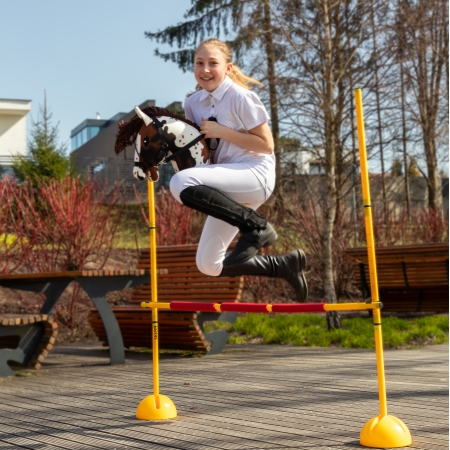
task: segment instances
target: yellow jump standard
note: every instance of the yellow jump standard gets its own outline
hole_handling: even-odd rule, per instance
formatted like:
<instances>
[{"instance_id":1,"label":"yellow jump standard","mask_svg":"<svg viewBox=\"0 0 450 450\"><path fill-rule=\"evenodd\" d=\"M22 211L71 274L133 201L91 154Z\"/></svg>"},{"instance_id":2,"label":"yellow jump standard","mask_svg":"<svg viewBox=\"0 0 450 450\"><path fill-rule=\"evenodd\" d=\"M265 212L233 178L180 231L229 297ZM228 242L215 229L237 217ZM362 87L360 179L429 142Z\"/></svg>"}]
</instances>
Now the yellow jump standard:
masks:
<instances>
[{"instance_id":1,"label":"yellow jump standard","mask_svg":"<svg viewBox=\"0 0 450 450\"><path fill-rule=\"evenodd\" d=\"M409 446L412 442L410 431L401 420L387 413L387 407L383 350L380 309L374 309L373 314L378 381L380 408L380 414L367 422L361 431L360 440L361 445L378 448L396 448ZM362 99L361 89L355 89L356 113L360 159L365 225L368 255L372 302L379 303L375 249L372 218L366 147Z\"/></svg>"},{"instance_id":2,"label":"yellow jump standard","mask_svg":"<svg viewBox=\"0 0 450 450\"><path fill-rule=\"evenodd\" d=\"M137 409L136 418L146 420L159 420L175 418L177 414L175 406L169 398L159 393L159 359L158 308L171 309L220 312L227 311L270 313L295 313L320 312L346 310L373 310L374 329L380 405L380 415L369 420L363 428L360 435L360 442L363 446L379 448L393 448L406 447L412 443L411 435L405 424L400 419L387 414L387 408L380 309L381 305L379 301L374 240L370 197L361 90L357 89L355 93L357 122L364 209L371 289L371 303L355 303L333 304L320 303L302 304L259 304L180 302L157 302L156 243L155 211L153 182L148 181L148 187L150 230L151 283L151 302L143 302L140 306L152 308L153 360L153 371L154 393L141 401Z\"/></svg>"},{"instance_id":3,"label":"yellow jump standard","mask_svg":"<svg viewBox=\"0 0 450 450\"><path fill-rule=\"evenodd\" d=\"M163 420L177 417L177 411L175 406L171 399L159 393L159 341L158 318L158 308L152 308L152 338L153 378L153 394L146 397L139 403L136 413L136 418L144 420ZM150 273L151 277L151 297L152 303L157 304L157 281L156 240L155 203L154 198L154 184L149 180L148 185L149 218L150 230L150 253L151 269Z\"/></svg>"}]
</instances>

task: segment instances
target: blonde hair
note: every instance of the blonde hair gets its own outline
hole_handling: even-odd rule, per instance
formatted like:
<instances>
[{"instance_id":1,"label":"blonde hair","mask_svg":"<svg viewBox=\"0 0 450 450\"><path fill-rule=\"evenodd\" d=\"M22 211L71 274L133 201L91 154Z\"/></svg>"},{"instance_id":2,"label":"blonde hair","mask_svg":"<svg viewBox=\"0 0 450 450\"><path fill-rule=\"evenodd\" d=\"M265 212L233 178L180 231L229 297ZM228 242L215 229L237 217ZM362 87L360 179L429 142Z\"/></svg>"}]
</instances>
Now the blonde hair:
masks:
<instances>
[{"instance_id":1,"label":"blonde hair","mask_svg":"<svg viewBox=\"0 0 450 450\"><path fill-rule=\"evenodd\" d=\"M262 85L262 83L255 79L244 74L238 66L234 65L233 66L231 71L228 75L231 79L235 83L244 88L250 90L252 84L257 85ZM232 63L232 51L226 43L218 39L214 38L210 38L200 43L195 51L194 55L198 52L201 47L206 46L213 46L217 48L223 55L225 59L226 64ZM198 84L196 88L196 92L197 91L202 89Z\"/></svg>"}]
</instances>

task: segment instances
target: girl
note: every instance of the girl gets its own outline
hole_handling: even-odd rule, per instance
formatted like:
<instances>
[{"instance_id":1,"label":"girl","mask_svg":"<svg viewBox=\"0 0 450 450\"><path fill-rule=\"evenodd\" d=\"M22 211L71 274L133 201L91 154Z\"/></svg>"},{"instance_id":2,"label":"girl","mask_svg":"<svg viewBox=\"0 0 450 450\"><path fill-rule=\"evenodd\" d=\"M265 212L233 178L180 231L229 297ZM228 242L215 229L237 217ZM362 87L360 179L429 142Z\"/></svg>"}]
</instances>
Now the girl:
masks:
<instances>
[{"instance_id":1,"label":"girl","mask_svg":"<svg viewBox=\"0 0 450 450\"><path fill-rule=\"evenodd\" d=\"M171 193L178 201L189 207L208 215L199 244L196 260L199 271L211 276L262 275L286 279L295 289L298 302L306 301L307 286L303 271L305 267L305 256L303 250L296 250L284 256L276 257L255 255L259 249L276 241L277 234L270 224L255 211L272 193L275 182L275 172L274 143L268 123L269 117L258 96L249 90L248 83L261 84L242 73L231 61L231 51L225 43L217 39L208 39L200 44L194 55L194 73L198 84L196 92L185 101L185 117L198 124L210 145L212 165L201 166L183 170L174 175L170 184ZM226 250L239 230L240 236L235 249L227 255Z\"/></svg>"}]
</instances>

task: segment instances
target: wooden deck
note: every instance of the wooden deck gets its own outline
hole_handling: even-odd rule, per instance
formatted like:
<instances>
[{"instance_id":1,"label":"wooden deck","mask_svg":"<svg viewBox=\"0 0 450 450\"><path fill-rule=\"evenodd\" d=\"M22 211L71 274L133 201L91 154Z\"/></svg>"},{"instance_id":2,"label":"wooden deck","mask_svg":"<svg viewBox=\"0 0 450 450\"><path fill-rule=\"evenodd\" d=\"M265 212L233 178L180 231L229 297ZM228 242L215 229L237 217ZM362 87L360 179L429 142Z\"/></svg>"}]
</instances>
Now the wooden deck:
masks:
<instances>
[{"instance_id":1,"label":"wooden deck","mask_svg":"<svg viewBox=\"0 0 450 450\"><path fill-rule=\"evenodd\" d=\"M169 396L177 407L179 415L175 420L156 422L139 421L134 417L136 408L141 399L152 393L151 358L150 354L127 354L126 366L108 366L108 354L95 343L54 348L39 371L23 372L23 376L0 379L0 449L151 449L222 450L285 449L359 449L359 434L364 423L379 412L374 351L359 350L303 348L282 346L227 346L225 352L216 356L197 358L166 355L161 358L161 393ZM448 344L415 350L385 351L385 358L389 413L401 418L408 426L413 436L413 449L448 450Z\"/></svg>"}]
</instances>

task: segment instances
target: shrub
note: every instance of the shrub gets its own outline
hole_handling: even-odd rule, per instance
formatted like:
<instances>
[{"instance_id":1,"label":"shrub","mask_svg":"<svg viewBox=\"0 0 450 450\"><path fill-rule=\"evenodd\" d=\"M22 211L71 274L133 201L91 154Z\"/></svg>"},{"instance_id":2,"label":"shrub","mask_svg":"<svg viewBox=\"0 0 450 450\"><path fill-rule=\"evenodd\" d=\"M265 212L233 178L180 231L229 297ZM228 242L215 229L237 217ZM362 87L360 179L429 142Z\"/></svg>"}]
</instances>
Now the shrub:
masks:
<instances>
[{"instance_id":1,"label":"shrub","mask_svg":"<svg viewBox=\"0 0 450 450\"><path fill-rule=\"evenodd\" d=\"M89 261L95 261L95 268L102 268L110 252L121 209L113 210L120 192L119 184L108 194L106 187L91 181L82 182L80 177L74 178L67 176L62 181L38 181L35 189L29 182L18 185L9 181L0 182L0 224L7 235L14 234L15 238L0 240L0 249L3 261L1 268L3 274L17 270L31 272L45 272L83 269Z\"/></svg>"},{"instance_id":2,"label":"shrub","mask_svg":"<svg viewBox=\"0 0 450 450\"><path fill-rule=\"evenodd\" d=\"M307 256L308 272L308 281L314 293L318 296L323 298L323 292L322 271L323 261L321 239L322 239L324 224L324 218L320 210L317 209L311 199L307 199L302 205L298 204L292 205L288 213L289 218L287 224L288 228L302 239ZM353 222L343 208L339 208L336 215L336 219L333 230L333 240L332 255L334 275L334 281L337 298L352 297L354 293L351 287L352 279L352 267L345 262L345 250L353 245L357 231Z\"/></svg>"},{"instance_id":3,"label":"shrub","mask_svg":"<svg viewBox=\"0 0 450 450\"><path fill-rule=\"evenodd\" d=\"M29 241L20 242L24 238L20 235L21 229L17 229L14 225L16 214L16 202L15 200L18 187L16 183L8 178L4 178L0 180L0 273L14 272L23 263L24 255L21 251L23 244Z\"/></svg>"},{"instance_id":4,"label":"shrub","mask_svg":"<svg viewBox=\"0 0 450 450\"><path fill-rule=\"evenodd\" d=\"M206 216L179 203L171 194L168 190L161 188L155 195L155 207L157 234L156 232L157 244L162 246L171 245L193 244L199 241L200 236ZM149 228L149 220L148 203L143 203L138 191L134 189L136 199L140 207L143 219Z\"/></svg>"}]
</instances>

